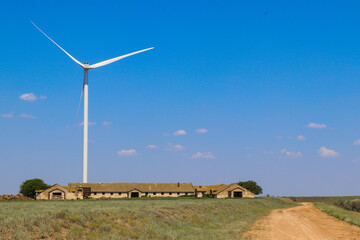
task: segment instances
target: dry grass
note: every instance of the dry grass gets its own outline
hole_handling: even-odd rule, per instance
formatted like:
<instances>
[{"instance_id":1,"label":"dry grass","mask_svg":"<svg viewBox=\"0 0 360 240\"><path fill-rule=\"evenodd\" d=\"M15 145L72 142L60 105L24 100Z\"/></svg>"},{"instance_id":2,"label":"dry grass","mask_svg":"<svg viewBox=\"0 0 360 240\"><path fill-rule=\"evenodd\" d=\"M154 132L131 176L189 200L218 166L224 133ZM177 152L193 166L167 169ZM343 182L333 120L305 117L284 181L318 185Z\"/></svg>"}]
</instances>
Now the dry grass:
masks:
<instances>
[{"instance_id":1,"label":"dry grass","mask_svg":"<svg viewBox=\"0 0 360 240\"><path fill-rule=\"evenodd\" d=\"M258 218L267 214L274 209L294 206L295 204L287 199L275 198L259 198L257 199L188 199L166 200L118 200L98 201L94 200L72 201L0 201L0 239L132 239L232 239L237 238Z\"/></svg>"}]
</instances>

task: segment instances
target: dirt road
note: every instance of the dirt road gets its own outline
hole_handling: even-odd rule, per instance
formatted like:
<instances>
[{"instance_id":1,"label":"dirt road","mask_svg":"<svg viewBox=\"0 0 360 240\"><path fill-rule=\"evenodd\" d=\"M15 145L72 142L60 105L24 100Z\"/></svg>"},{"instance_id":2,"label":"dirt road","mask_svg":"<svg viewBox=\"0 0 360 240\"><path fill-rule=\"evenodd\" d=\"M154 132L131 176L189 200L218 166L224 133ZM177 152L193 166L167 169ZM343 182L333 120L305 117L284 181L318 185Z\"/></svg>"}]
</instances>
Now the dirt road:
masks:
<instances>
[{"instance_id":1,"label":"dirt road","mask_svg":"<svg viewBox=\"0 0 360 240\"><path fill-rule=\"evenodd\" d=\"M360 228L339 220L324 213L317 209L310 203L304 203L300 206L283 210L275 210L269 215L257 221L253 226L251 230L243 235L243 239L260 240L333 240L337 239L348 240L360 240Z\"/></svg>"}]
</instances>

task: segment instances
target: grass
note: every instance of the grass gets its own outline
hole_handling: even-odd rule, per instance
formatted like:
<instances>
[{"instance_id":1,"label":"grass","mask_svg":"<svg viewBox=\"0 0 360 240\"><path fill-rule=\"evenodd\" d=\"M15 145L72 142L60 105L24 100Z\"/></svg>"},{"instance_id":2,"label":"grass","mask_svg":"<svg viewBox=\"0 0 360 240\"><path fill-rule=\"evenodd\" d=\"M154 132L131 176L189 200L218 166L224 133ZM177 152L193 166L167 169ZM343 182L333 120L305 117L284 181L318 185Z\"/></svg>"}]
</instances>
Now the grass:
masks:
<instances>
[{"instance_id":1,"label":"grass","mask_svg":"<svg viewBox=\"0 0 360 240\"><path fill-rule=\"evenodd\" d=\"M282 198L257 198L255 199L180 199L172 200L168 199L160 200L108 200L104 201L94 200L72 201L0 201L0 239L132 239L230 239L239 238L244 231L248 229L256 219L267 214L274 209L296 206L295 202Z\"/></svg>"},{"instance_id":2,"label":"grass","mask_svg":"<svg viewBox=\"0 0 360 240\"><path fill-rule=\"evenodd\" d=\"M292 200L296 202L320 202L329 204L333 204L337 201L342 200L347 200L360 199L360 196L340 196L324 197L318 196L320 197L288 197Z\"/></svg>"},{"instance_id":3,"label":"grass","mask_svg":"<svg viewBox=\"0 0 360 240\"><path fill-rule=\"evenodd\" d=\"M328 204L319 202L315 202L314 204L317 208L326 213L340 220L345 221L353 225L360 227L360 214L359 212L349 211L331 204Z\"/></svg>"}]
</instances>

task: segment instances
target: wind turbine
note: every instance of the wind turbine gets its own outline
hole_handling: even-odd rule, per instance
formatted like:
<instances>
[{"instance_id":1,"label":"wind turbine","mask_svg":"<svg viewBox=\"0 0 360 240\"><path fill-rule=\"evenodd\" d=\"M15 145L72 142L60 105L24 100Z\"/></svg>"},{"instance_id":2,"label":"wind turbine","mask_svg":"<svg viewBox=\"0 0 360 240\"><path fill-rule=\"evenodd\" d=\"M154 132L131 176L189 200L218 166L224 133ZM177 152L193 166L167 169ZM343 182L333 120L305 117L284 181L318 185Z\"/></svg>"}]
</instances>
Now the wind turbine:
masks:
<instances>
[{"instance_id":1,"label":"wind turbine","mask_svg":"<svg viewBox=\"0 0 360 240\"><path fill-rule=\"evenodd\" d=\"M91 65L87 62L83 64L76 59L67 52L54 41L47 35L37 26L32 22L31 22L37 29L51 41L58 47L76 63L83 68L84 72L83 88L84 96L84 103L83 105L84 109L83 132L83 183L87 183L88 161L88 70L101 67L117 61L124 58L143 52L153 49L154 47L149 48L141 50L127 54L107 60Z\"/></svg>"}]
</instances>

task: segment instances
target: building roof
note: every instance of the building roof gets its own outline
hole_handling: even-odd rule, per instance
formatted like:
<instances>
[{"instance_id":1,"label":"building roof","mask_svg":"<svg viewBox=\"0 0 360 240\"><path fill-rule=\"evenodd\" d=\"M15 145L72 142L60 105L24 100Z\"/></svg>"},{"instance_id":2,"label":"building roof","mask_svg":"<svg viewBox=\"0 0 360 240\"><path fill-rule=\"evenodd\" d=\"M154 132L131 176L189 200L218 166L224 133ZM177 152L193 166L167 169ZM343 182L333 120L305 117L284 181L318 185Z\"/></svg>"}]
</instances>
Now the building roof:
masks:
<instances>
[{"instance_id":1,"label":"building roof","mask_svg":"<svg viewBox=\"0 0 360 240\"><path fill-rule=\"evenodd\" d=\"M128 192L136 189L142 192L194 192L194 188L192 183L69 183L68 187L72 189L80 188L85 187L90 187L92 192Z\"/></svg>"},{"instance_id":2,"label":"building roof","mask_svg":"<svg viewBox=\"0 0 360 240\"><path fill-rule=\"evenodd\" d=\"M194 186L195 190L199 192L206 192L206 194L217 194L225 190L230 187L235 185L239 188L245 191L249 191L239 185L235 183L232 184L227 185L225 184L212 185L200 186Z\"/></svg>"}]
</instances>

